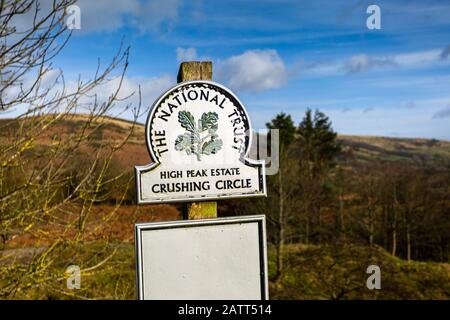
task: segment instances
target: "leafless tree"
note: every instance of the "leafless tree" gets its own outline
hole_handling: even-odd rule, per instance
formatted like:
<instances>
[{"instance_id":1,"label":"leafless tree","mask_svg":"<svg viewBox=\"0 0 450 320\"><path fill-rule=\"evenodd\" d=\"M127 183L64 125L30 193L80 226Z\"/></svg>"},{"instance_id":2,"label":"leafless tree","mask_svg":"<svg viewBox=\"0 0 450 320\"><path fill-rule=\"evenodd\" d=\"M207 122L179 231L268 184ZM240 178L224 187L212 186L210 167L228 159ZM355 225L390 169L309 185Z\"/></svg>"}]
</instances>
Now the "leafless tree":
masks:
<instances>
[{"instance_id":1,"label":"leafless tree","mask_svg":"<svg viewBox=\"0 0 450 320\"><path fill-rule=\"evenodd\" d=\"M99 63L91 79L66 82L63 72L53 68L52 61L69 40L71 33L65 23L67 7L73 4L74 0L35 1L29 0L0 0L0 112L15 117L0 120L0 232L2 239L0 250L0 298L27 297L27 292L37 288L45 288L72 297L84 298L83 292L75 294L66 290L62 284L65 277L65 268L60 263L61 257L74 258L74 248L78 245L94 239L98 233L114 216L126 194L130 178L123 173L114 173L110 170L116 154L128 140L134 129L134 124L139 114L139 106L126 105L120 92L128 63L129 49L121 47L108 65L104 67ZM127 109L134 113L134 121L123 139L109 139L101 134L108 124L104 116L115 112L119 115ZM83 274L88 274L106 266L116 251L106 244L101 250L88 253L78 260ZM96 224L88 227L94 204L107 199L112 185L123 184L119 189L122 193L111 211L103 213ZM118 84L113 93L105 99L101 99L98 94L103 85L113 80ZM103 253L101 261L92 259ZM65 128L64 123L76 124Z\"/></svg>"}]
</instances>

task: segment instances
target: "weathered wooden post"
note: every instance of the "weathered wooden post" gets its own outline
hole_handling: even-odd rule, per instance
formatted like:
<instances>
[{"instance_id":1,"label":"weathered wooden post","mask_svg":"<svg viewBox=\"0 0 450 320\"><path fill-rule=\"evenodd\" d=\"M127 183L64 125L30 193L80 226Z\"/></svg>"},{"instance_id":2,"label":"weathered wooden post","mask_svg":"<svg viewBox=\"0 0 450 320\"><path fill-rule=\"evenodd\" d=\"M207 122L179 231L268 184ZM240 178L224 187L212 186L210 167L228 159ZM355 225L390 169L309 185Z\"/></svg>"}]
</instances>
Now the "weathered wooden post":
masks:
<instances>
[{"instance_id":1,"label":"weathered wooden post","mask_svg":"<svg viewBox=\"0 0 450 320\"><path fill-rule=\"evenodd\" d=\"M212 62L210 61L201 62L195 61L190 62L181 62L177 78L178 83L186 81L197 80L212 80ZM196 202L188 203L186 209L183 213L184 217L182 218L192 220L196 219L213 218L217 217L217 202L213 201L206 201L204 202Z\"/></svg>"}]
</instances>

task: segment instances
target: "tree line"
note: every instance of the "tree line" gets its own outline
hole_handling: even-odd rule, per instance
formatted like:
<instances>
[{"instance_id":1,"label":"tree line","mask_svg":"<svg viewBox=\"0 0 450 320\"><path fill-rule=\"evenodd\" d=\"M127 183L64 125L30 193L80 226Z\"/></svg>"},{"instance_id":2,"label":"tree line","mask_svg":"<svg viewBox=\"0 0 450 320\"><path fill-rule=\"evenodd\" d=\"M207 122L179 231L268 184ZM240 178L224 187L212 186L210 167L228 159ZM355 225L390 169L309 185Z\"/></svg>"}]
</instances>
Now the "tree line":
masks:
<instances>
[{"instance_id":1,"label":"tree line","mask_svg":"<svg viewBox=\"0 0 450 320\"><path fill-rule=\"evenodd\" d=\"M374 160L363 162L350 159L343 154L343 149L328 117L319 111L312 112L309 108L297 127L289 114L280 113L267 124L267 129L279 129L280 144L279 169L276 175L268 176L268 197L264 199L234 202L224 207L242 213L261 213L266 215L268 223L268 241L275 248L277 276L283 272L283 251L288 244L300 243L305 244L356 243L369 246L380 246L393 255L408 260L426 260L447 262L449 258L450 224L450 170L446 168L423 167L403 162Z\"/></svg>"}]
</instances>

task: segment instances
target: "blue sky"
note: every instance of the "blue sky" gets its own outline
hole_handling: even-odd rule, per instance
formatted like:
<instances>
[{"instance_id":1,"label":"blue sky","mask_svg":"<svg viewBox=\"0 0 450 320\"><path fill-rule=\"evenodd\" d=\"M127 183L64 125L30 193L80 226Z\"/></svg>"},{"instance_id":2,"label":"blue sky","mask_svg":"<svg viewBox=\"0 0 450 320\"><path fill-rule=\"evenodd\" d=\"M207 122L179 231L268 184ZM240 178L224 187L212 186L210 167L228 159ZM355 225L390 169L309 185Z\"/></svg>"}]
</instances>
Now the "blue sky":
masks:
<instances>
[{"instance_id":1,"label":"blue sky","mask_svg":"<svg viewBox=\"0 0 450 320\"><path fill-rule=\"evenodd\" d=\"M66 78L93 75L98 58L107 63L116 52L122 40L131 50L125 90L131 90L141 84L144 106L151 105L156 97L176 82L176 76L180 60L213 60L213 79L228 86L241 98L249 112L254 128L260 128L277 113L282 111L292 115L297 124L307 108L319 109L329 116L336 131L345 134L435 138L450 140L450 1L403 1L357 0L275 1L155 0L151 1L129 0L79 0L77 4L81 10L81 30L74 30L69 43L54 62L54 66L65 71ZM366 9L373 3L381 8L381 30L369 30L366 25Z\"/></svg>"}]
</instances>

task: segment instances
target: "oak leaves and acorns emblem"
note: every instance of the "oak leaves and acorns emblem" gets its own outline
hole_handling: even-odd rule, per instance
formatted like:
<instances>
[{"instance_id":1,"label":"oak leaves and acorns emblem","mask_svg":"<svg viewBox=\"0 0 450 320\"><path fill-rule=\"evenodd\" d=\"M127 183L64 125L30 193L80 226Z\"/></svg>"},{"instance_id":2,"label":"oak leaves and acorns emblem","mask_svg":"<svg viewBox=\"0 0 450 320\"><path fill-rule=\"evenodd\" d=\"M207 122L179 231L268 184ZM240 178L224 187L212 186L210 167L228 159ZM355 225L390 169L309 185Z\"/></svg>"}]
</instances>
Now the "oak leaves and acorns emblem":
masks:
<instances>
[{"instance_id":1,"label":"oak leaves and acorns emblem","mask_svg":"<svg viewBox=\"0 0 450 320\"><path fill-rule=\"evenodd\" d=\"M218 136L216 132L218 128L218 114L215 112L207 112L203 113L200 119L196 122L194 117L189 111L179 111L178 116L178 121L182 127L187 131L183 134L178 136L175 142L175 150L180 151L185 151L187 155L195 155L198 161L201 161L202 155L208 155L215 154L222 148L223 142Z\"/></svg>"}]
</instances>

